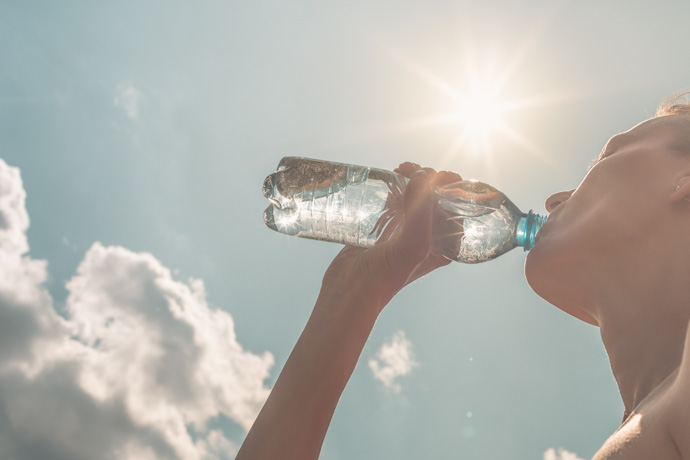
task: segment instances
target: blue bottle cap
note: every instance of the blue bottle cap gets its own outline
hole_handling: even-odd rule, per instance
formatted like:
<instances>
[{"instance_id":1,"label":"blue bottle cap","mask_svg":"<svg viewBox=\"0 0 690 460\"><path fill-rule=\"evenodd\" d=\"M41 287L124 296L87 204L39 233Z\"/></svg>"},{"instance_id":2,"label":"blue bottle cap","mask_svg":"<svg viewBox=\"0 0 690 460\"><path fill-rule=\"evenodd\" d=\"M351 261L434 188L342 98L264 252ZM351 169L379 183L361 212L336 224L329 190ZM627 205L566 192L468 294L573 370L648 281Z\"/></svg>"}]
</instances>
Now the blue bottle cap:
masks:
<instances>
[{"instance_id":1,"label":"blue bottle cap","mask_svg":"<svg viewBox=\"0 0 690 460\"><path fill-rule=\"evenodd\" d=\"M525 251L529 251L534 245L536 236L539 230L547 220L548 216L543 216L533 213L531 209L528 213L521 218L518 224L517 235L517 244L523 247Z\"/></svg>"}]
</instances>

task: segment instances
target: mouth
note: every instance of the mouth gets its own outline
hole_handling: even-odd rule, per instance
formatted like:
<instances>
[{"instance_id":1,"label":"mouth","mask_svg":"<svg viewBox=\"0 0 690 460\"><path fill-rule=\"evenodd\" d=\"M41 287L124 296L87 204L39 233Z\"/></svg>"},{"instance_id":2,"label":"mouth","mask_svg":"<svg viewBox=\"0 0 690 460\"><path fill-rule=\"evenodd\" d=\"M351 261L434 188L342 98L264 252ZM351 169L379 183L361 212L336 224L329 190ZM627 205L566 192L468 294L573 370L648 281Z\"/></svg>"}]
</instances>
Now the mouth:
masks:
<instances>
[{"instance_id":1,"label":"mouth","mask_svg":"<svg viewBox=\"0 0 690 460\"><path fill-rule=\"evenodd\" d=\"M554 221L558 221L559 215L563 212L564 208L563 203L547 215L547 220L539 230L535 237L534 244L535 246L544 235L545 231L548 232L551 226L553 226Z\"/></svg>"},{"instance_id":2,"label":"mouth","mask_svg":"<svg viewBox=\"0 0 690 460\"><path fill-rule=\"evenodd\" d=\"M547 229L549 226L550 221L551 223L551 214L544 224L539 230L536 236L535 235L534 245L536 246L544 235L544 233Z\"/></svg>"}]
</instances>

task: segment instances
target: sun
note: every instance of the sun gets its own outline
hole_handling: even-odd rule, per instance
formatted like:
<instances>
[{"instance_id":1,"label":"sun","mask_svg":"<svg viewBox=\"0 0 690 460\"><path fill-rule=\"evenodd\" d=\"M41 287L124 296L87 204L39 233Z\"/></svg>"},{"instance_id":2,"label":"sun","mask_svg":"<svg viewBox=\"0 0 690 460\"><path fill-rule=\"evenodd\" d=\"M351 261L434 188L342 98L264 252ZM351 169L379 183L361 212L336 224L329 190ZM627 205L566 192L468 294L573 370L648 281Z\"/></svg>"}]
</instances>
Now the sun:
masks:
<instances>
[{"instance_id":1,"label":"sun","mask_svg":"<svg viewBox=\"0 0 690 460\"><path fill-rule=\"evenodd\" d=\"M446 97L447 112L424 117L427 121L426 125L448 125L454 134L454 139L441 161L446 164L451 163L459 155L485 157L489 169L494 169L494 145L507 139L537 157L546 158L547 156L536 144L522 134L515 126L515 121L525 114L526 109L552 104L557 99L544 95L517 98L510 93L510 83L514 83L513 66L508 64L503 69L495 65L482 66L479 62L469 62L467 68L467 74L458 79L458 83L454 85L419 67L415 69L430 85Z\"/></svg>"},{"instance_id":2,"label":"sun","mask_svg":"<svg viewBox=\"0 0 690 460\"><path fill-rule=\"evenodd\" d=\"M445 67L443 72L435 72L392 47L381 47L383 51L410 72L418 77L426 84L427 88L420 87L420 94L425 93L427 98L441 97L434 106L442 111L428 114L400 123L400 129L414 129L444 126L450 130L451 141L447 150L440 153L442 167L453 163L457 156L484 156L489 170L495 169L494 145L503 144L507 139L527 152L548 162L548 156L536 143L525 137L517 127L527 115L526 110L561 102L568 99L565 95L544 94L516 97L515 92L524 94L525 85L517 71L533 40L529 40L514 53L502 56L489 52L483 52L470 41L462 59L455 59L461 64L454 69Z\"/></svg>"},{"instance_id":3,"label":"sun","mask_svg":"<svg viewBox=\"0 0 690 460\"><path fill-rule=\"evenodd\" d=\"M504 130L505 123L502 116L507 111L508 107L501 97L500 90L490 84L474 84L467 93L459 93L453 98L458 109L448 118L457 126L459 142L474 151L483 150L490 147L492 137L497 133Z\"/></svg>"}]
</instances>

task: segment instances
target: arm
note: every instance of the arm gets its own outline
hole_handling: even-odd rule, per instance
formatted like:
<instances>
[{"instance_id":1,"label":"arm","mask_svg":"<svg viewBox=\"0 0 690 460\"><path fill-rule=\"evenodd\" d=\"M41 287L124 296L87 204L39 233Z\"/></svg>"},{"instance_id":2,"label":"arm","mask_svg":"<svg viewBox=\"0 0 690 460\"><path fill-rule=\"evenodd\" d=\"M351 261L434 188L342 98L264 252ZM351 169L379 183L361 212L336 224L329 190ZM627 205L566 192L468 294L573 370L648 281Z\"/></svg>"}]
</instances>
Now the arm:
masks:
<instances>
[{"instance_id":1,"label":"arm","mask_svg":"<svg viewBox=\"0 0 690 460\"><path fill-rule=\"evenodd\" d=\"M408 283L450 261L431 251L432 185L460 180L458 174L430 172L426 174L416 174L406 188L404 200L404 220L401 231L392 238L369 249L346 247L339 253L326 272L318 299L306 326L283 369L269 397L246 438L237 456L237 460L286 459L314 459L318 458L327 429L340 396L354 369L366 341L380 312L395 294ZM420 167L406 162L396 171L409 176Z\"/></svg>"}]
</instances>

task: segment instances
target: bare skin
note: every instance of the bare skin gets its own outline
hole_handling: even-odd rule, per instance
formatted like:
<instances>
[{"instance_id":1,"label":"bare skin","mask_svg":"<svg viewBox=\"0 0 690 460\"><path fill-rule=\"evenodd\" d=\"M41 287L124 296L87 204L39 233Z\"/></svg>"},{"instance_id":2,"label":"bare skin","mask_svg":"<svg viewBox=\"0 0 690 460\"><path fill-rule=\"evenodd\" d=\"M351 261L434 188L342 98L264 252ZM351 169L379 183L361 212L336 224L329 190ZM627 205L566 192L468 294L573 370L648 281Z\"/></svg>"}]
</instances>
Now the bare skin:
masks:
<instances>
[{"instance_id":1,"label":"bare skin","mask_svg":"<svg viewBox=\"0 0 690 460\"><path fill-rule=\"evenodd\" d=\"M690 315L690 201L690 154L677 147L690 145L690 117L675 115L650 120L610 140L601 156L607 157L594 166L577 189L552 195L545 204L550 215L526 261L525 273L530 286L544 299L580 319L599 327L625 407L624 423L605 443L592 460L625 459L690 459ZM414 173L422 168L407 162L397 170L412 179L406 190L403 231L371 249L343 248L324 275L321 291L311 316L270 395L239 452L236 459L316 459L338 401L379 314L397 292L412 281L450 262L430 249L432 212L431 187L460 180L456 174L425 169L426 174Z\"/></svg>"},{"instance_id":2,"label":"bare skin","mask_svg":"<svg viewBox=\"0 0 690 460\"><path fill-rule=\"evenodd\" d=\"M546 300L579 318L599 326L625 408L623 424L604 444L593 459L690 459L690 379L690 344L686 344L690 312L690 205L686 199L690 194L690 117L675 115L650 120L612 138L602 152L601 159L590 171L577 189L552 195L545 204L550 217L526 261L525 274L532 288Z\"/></svg>"}]
</instances>

